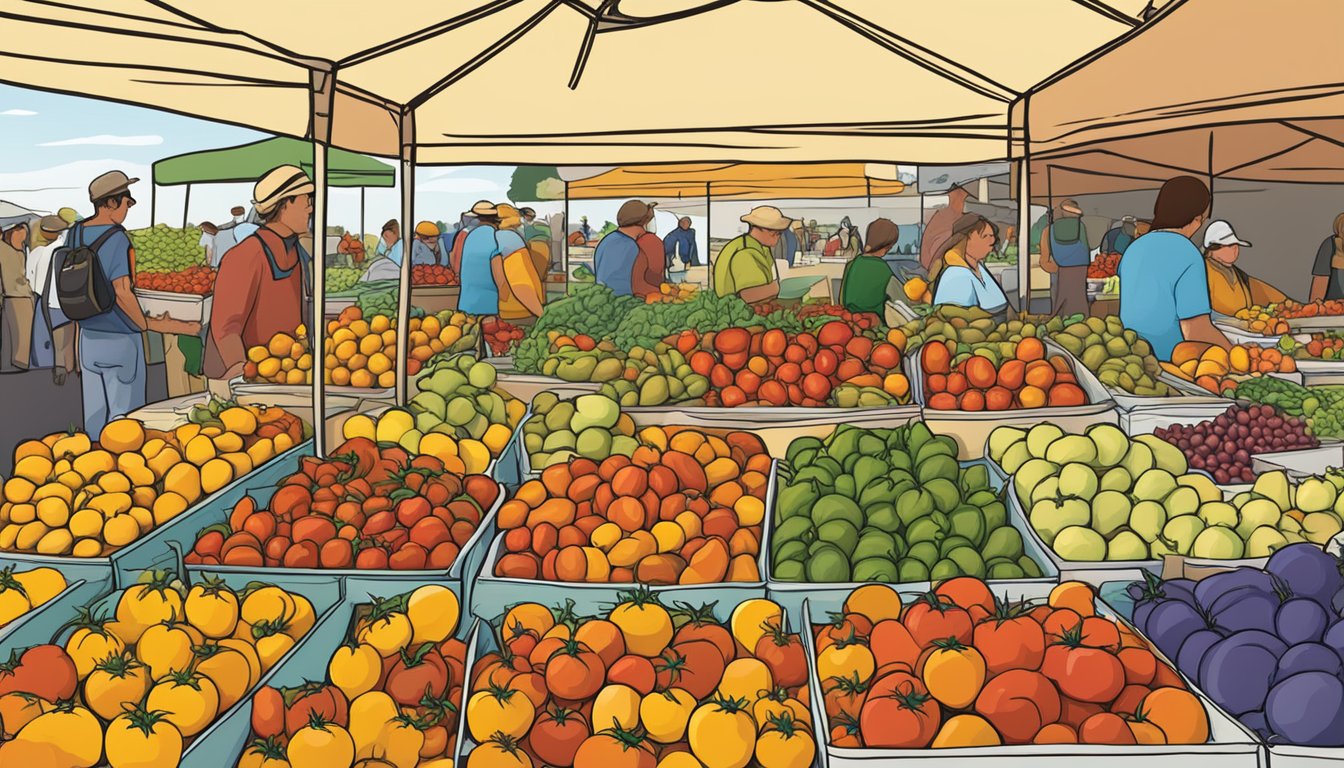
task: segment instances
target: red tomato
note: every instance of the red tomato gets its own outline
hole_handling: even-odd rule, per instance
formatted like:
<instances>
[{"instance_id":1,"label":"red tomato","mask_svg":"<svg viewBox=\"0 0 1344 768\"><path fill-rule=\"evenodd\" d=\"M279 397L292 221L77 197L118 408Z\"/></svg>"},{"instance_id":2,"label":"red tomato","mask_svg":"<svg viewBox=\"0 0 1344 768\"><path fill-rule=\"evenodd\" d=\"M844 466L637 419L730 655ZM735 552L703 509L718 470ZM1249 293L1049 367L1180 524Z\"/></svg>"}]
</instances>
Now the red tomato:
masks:
<instances>
[{"instance_id":1,"label":"red tomato","mask_svg":"<svg viewBox=\"0 0 1344 768\"><path fill-rule=\"evenodd\" d=\"M574 641L566 641L546 662L545 677L548 691L558 698L571 701L586 699L596 695L606 679L606 670L598 654Z\"/></svg>"},{"instance_id":2,"label":"red tomato","mask_svg":"<svg viewBox=\"0 0 1344 768\"><path fill-rule=\"evenodd\" d=\"M589 735L589 727L583 715L574 711L556 707L552 707L538 715L529 735L529 741L532 749L544 764L558 766L572 766L579 748Z\"/></svg>"},{"instance_id":3,"label":"red tomato","mask_svg":"<svg viewBox=\"0 0 1344 768\"><path fill-rule=\"evenodd\" d=\"M450 677L446 662L432 643L425 643L414 651L404 650L397 655L388 673L383 690L395 701L402 706L417 707L426 696L439 700L446 693Z\"/></svg>"},{"instance_id":4,"label":"red tomato","mask_svg":"<svg viewBox=\"0 0 1344 768\"><path fill-rule=\"evenodd\" d=\"M884 678L879 683L891 680L880 690L876 684L861 708L859 717L860 729L864 745L869 748L916 749L928 747L941 726L941 710L939 704L928 693L923 684L908 674L898 673Z\"/></svg>"},{"instance_id":5,"label":"red tomato","mask_svg":"<svg viewBox=\"0 0 1344 768\"><path fill-rule=\"evenodd\" d=\"M965 645L970 645L973 637L973 626L969 613L946 598L930 591L923 595L904 613L902 620L912 637L921 649L931 646L934 640L941 640L953 637Z\"/></svg>"}]
</instances>

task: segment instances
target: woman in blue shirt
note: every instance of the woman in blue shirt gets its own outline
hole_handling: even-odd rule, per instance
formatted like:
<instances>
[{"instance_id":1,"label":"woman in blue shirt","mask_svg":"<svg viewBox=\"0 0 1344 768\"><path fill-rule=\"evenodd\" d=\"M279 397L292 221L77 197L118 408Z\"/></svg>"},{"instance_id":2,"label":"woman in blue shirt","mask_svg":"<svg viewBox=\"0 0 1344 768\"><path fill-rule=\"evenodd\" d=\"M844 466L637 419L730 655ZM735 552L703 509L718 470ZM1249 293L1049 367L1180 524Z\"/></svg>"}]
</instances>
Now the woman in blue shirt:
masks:
<instances>
[{"instance_id":1,"label":"woman in blue shirt","mask_svg":"<svg viewBox=\"0 0 1344 768\"><path fill-rule=\"evenodd\" d=\"M1181 175L1165 182L1157 197L1151 231L1135 240L1126 251L1118 269L1121 284L1120 317L1126 327L1134 330L1152 345L1153 354L1160 360L1169 360L1173 350L1182 340L1201 341L1229 349L1231 342L1212 324L1207 272L1201 253L1190 239L1203 226L1211 200L1211 192L1199 178Z\"/></svg>"},{"instance_id":2,"label":"woman in blue shirt","mask_svg":"<svg viewBox=\"0 0 1344 768\"><path fill-rule=\"evenodd\" d=\"M1005 294L993 276L983 265L983 261L992 251L997 238L996 226L979 214L967 213L956 220L950 236L938 250L942 255L943 266L937 278L933 293L934 304L951 304L966 307L978 307L1001 320L1006 318L1008 306Z\"/></svg>"}]
</instances>

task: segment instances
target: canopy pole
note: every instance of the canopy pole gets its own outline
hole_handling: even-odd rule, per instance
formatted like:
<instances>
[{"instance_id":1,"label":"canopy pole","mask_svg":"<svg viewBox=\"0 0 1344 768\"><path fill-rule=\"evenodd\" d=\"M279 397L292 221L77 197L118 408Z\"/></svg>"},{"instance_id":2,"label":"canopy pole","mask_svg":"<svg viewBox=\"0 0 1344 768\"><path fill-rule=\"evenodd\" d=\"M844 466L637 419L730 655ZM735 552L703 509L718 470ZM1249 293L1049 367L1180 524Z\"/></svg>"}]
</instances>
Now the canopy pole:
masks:
<instances>
[{"instance_id":1,"label":"canopy pole","mask_svg":"<svg viewBox=\"0 0 1344 768\"><path fill-rule=\"evenodd\" d=\"M325 352L326 329L325 316L326 222L328 192L327 183L328 147L320 141L314 141L314 181L313 218L314 224L312 278L312 311L311 324L308 335L310 342L314 440L316 456L320 458L327 455L327 446L325 390L326 381Z\"/></svg>"},{"instance_id":2,"label":"canopy pole","mask_svg":"<svg viewBox=\"0 0 1344 768\"><path fill-rule=\"evenodd\" d=\"M156 197L155 193L157 185L151 180L150 193L150 203L151 227L155 225L156 221L155 219L156 205L155 207Z\"/></svg>"},{"instance_id":3,"label":"canopy pole","mask_svg":"<svg viewBox=\"0 0 1344 768\"><path fill-rule=\"evenodd\" d=\"M871 208L872 206L872 200L871 179L865 176L866 205L866 207Z\"/></svg>"},{"instance_id":4,"label":"canopy pole","mask_svg":"<svg viewBox=\"0 0 1344 768\"><path fill-rule=\"evenodd\" d=\"M406 111L402 117L401 177L402 190L401 215L402 261L400 267L397 318L397 330L396 381L395 402L399 405L405 405L408 400L408 388L409 324L411 297L412 260L415 175L414 112Z\"/></svg>"},{"instance_id":5,"label":"canopy pole","mask_svg":"<svg viewBox=\"0 0 1344 768\"><path fill-rule=\"evenodd\" d=\"M365 198L366 188L361 186L360 189L360 242L363 243L367 233L365 215L366 208L365 207L366 200Z\"/></svg>"},{"instance_id":6,"label":"canopy pole","mask_svg":"<svg viewBox=\"0 0 1344 768\"><path fill-rule=\"evenodd\" d=\"M562 233L562 267L565 277L566 294L568 291L570 252L570 202L569 181L564 181L564 203Z\"/></svg>"},{"instance_id":7,"label":"canopy pole","mask_svg":"<svg viewBox=\"0 0 1344 768\"><path fill-rule=\"evenodd\" d=\"M714 264L711 258L712 254L712 215L711 182L706 182L705 189L706 211L706 238L705 259L707 267L706 283L709 289L714 289Z\"/></svg>"},{"instance_id":8,"label":"canopy pole","mask_svg":"<svg viewBox=\"0 0 1344 768\"><path fill-rule=\"evenodd\" d=\"M1214 184L1214 131L1210 130L1209 134L1208 149L1208 186L1210 194L1209 219L1212 218L1214 207L1214 200L1213 196Z\"/></svg>"},{"instance_id":9,"label":"canopy pole","mask_svg":"<svg viewBox=\"0 0 1344 768\"><path fill-rule=\"evenodd\" d=\"M1030 176L1029 149L1024 148L1023 157L1017 161L1018 169L1018 197L1019 211L1017 236L1018 252L1019 314L1028 314L1030 310L1030 231L1032 226L1030 208Z\"/></svg>"},{"instance_id":10,"label":"canopy pole","mask_svg":"<svg viewBox=\"0 0 1344 768\"><path fill-rule=\"evenodd\" d=\"M187 226L188 218L188 212L191 190L192 185L190 183L186 185L184 198L182 220L182 227L184 230Z\"/></svg>"}]
</instances>

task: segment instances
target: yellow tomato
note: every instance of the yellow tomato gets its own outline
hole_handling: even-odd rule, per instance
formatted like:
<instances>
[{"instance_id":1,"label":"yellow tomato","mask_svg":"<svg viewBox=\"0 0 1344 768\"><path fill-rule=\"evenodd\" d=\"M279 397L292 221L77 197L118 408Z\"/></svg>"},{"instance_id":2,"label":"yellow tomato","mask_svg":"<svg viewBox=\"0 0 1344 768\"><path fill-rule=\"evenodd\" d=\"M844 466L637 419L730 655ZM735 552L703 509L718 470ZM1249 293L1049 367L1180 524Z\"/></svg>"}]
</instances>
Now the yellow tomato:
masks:
<instances>
[{"instance_id":1,"label":"yellow tomato","mask_svg":"<svg viewBox=\"0 0 1344 768\"><path fill-rule=\"evenodd\" d=\"M96 716L84 707L74 706L65 710L54 709L35 718L24 727L13 740L0 747L0 766L41 766L45 768L90 768L99 762L103 749L103 730Z\"/></svg>"},{"instance_id":2,"label":"yellow tomato","mask_svg":"<svg viewBox=\"0 0 1344 768\"><path fill-rule=\"evenodd\" d=\"M533 764L526 752L522 750L517 740L500 734L477 747L470 753L470 765L474 768L533 768Z\"/></svg>"},{"instance_id":3,"label":"yellow tomato","mask_svg":"<svg viewBox=\"0 0 1344 768\"><path fill-rule=\"evenodd\" d=\"M118 635L113 633L111 623L104 625L97 623L86 609L82 609L76 623L78 627L65 642L65 650L74 662L79 678L86 678L97 664L111 657L122 654L125 648L123 641Z\"/></svg>"},{"instance_id":4,"label":"yellow tomato","mask_svg":"<svg viewBox=\"0 0 1344 768\"><path fill-rule=\"evenodd\" d=\"M724 698L754 701L764 691L774 690L773 678L769 668L762 662L754 658L741 658L730 662L726 667L718 689L719 695Z\"/></svg>"},{"instance_id":5,"label":"yellow tomato","mask_svg":"<svg viewBox=\"0 0 1344 768\"><path fill-rule=\"evenodd\" d=\"M401 714L395 702L386 693L379 691L370 691L351 701L348 712L349 734L352 738L356 757L371 757L378 746L384 726Z\"/></svg>"},{"instance_id":6,"label":"yellow tomato","mask_svg":"<svg viewBox=\"0 0 1344 768\"><path fill-rule=\"evenodd\" d=\"M295 594L292 597L295 606L294 611L283 631L292 638L297 640L304 636L314 626L316 619L315 614L311 603L301 595Z\"/></svg>"},{"instance_id":7,"label":"yellow tomato","mask_svg":"<svg viewBox=\"0 0 1344 768\"><path fill-rule=\"evenodd\" d=\"M656 768L703 768L703 764L698 761L693 755L687 752L669 752L658 762Z\"/></svg>"},{"instance_id":8,"label":"yellow tomato","mask_svg":"<svg viewBox=\"0 0 1344 768\"><path fill-rule=\"evenodd\" d=\"M805 728L795 724L788 718L782 718L769 725L757 741L755 748L756 760L762 768L808 768L814 761L816 750L816 742Z\"/></svg>"},{"instance_id":9,"label":"yellow tomato","mask_svg":"<svg viewBox=\"0 0 1344 768\"><path fill-rule=\"evenodd\" d=\"M649 740L663 744L668 744L680 741L684 738L689 720L696 706L695 698L683 689L674 687L662 692L656 691L644 696L640 704L639 713L640 720L647 731Z\"/></svg>"},{"instance_id":10,"label":"yellow tomato","mask_svg":"<svg viewBox=\"0 0 1344 768\"><path fill-rule=\"evenodd\" d=\"M148 667L151 680L158 681L172 672L187 670L192 666L194 658L192 648L203 641L200 633L188 625L180 624L157 624L146 628L136 645L136 655L140 662Z\"/></svg>"},{"instance_id":11,"label":"yellow tomato","mask_svg":"<svg viewBox=\"0 0 1344 768\"><path fill-rule=\"evenodd\" d=\"M529 698L517 690L492 685L490 689L474 693L468 701L466 709L467 725L473 739L482 744L498 731L511 738L520 738L530 730L535 717L535 707Z\"/></svg>"},{"instance_id":12,"label":"yellow tomato","mask_svg":"<svg viewBox=\"0 0 1344 768\"><path fill-rule=\"evenodd\" d=\"M236 651L247 660L249 669L249 678L248 689L256 685L263 672L260 660L253 645L245 640L234 638L226 638L219 641L218 646Z\"/></svg>"},{"instance_id":13,"label":"yellow tomato","mask_svg":"<svg viewBox=\"0 0 1344 768\"><path fill-rule=\"evenodd\" d=\"M240 700L250 687L251 670L248 659L237 650L214 644L200 645L194 650L196 661L195 671L215 684L219 694L221 712L227 711L233 704Z\"/></svg>"},{"instance_id":14,"label":"yellow tomato","mask_svg":"<svg viewBox=\"0 0 1344 768\"><path fill-rule=\"evenodd\" d=\"M295 615L296 609L294 597L284 590L275 586L265 586L248 593L240 607L240 619L252 625L268 622L287 622Z\"/></svg>"},{"instance_id":15,"label":"yellow tomato","mask_svg":"<svg viewBox=\"0 0 1344 768\"><path fill-rule=\"evenodd\" d=\"M396 768L416 768L420 758L420 751L424 744L424 733L415 726L415 721L405 715L400 715L383 726L377 740L375 755ZM357 754L357 758L365 757Z\"/></svg>"},{"instance_id":16,"label":"yellow tomato","mask_svg":"<svg viewBox=\"0 0 1344 768\"><path fill-rule=\"evenodd\" d=\"M384 659L398 653L410 643L413 632L411 622L405 613L395 611L372 621L360 632L357 639L374 647Z\"/></svg>"},{"instance_id":17,"label":"yellow tomato","mask_svg":"<svg viewBox=\"0 0 1344 768\"><path fill-rule=\"evenodd\" d=\"M286 755L292 768L350 768L353 764L355 757L354 745L351 736L346 730L335 724L322 722L318 720L298 730L291 739L286 750Z\"/></svg>"},{"instance_id":18,"label":"yellow tomato","mask_svg":"<svg viewBox=\"0 0 1344 768\"><path fill-rule=\"evenodd\" d=\"M766 625L782 626L783 612L779 605L767 599L757 598L744 601L733 609L729 623L731 634L742 646L750 651L754 651L758 642L766 633Z\"/></svg>"},{"instance_id":19,"label":"yellow tomato","mask_svg":"<svg viewBox=\"0 0 1344 768\"><path fill-rule=\"evenodd\" d=\"M811 726L811 714L806 706L796 698L788 697L786 691L780 688L763 697L759 698L752 706L752 713L759 729L763 730L768 726L771 719L780 717L787 713L795 722Z\"/></svg>"},{"instance_id":20,"label":"yellow tomato","mask_svg":"<svg viewBox=\"0 0 1344 768\"><path fill-rule=\"evenodd\" d=\"M439 643L451 636L456 629L460 614L460 604L456 595L449 589L440 585L424 585L415 590L408 599L406 613L413 629L411 645L418 645L425 642Z\"/></svg>"},{"instance_id":21,"label":"yellow tomato","mask_svg":"<svg viewBox=\"0 0 1344 768\"><path fill-rule=\"evenodd\" d=\"M656 659L671 641L673 634L673 623L669 612L659 604L655 596L645 589L634 593L611 612L609 620L621 630L627 649L630 653Z\"/></svg>"},{"instance_id":22,"label":"yellow tomato","mask_svg":"<svg viewBox=\"0 0 1344 768\"><path fill-rule=\"evenodd\" d=\"M828 680L834 677L847 679L856 677L860 680L869 680L875 671L875 658L867 647L858 643L836 643L819 652L817 662L818 673L821 680Z\"/></svg>"},{"instance_id":23,"label":"yellow tomato","mask_svg":"<svg viewBox=\"0 0 1344 768\"><path fill-rule=\"evenodd\" d=\"M24 590L7 572L0 572L0 628L26 614L33 606Z\"/></svg>"},{"instance_id":24,"label":"yellow tomato","mask_svg":"<svg viewBox=\"0 0 1344 768\"><path fill-rule=\"evenodd\" d=\"M263 632L272 632L257 639L255 647L257 656L263 670L269 670L287 653L295 646L295 639L282 631L263 630Z\"/></svg>"},{"instance_id":25,"label":"yellow tomato","mask_svg":"<svg viewBox=\"0 0 1344 768\"><path fill-rule=\"evenodd\" d=\"M330 680L344 693L348 700L352 700L369 691L373 690L382 674L382 659L374 648L366 643L361 643L352 646L346 645L338 648L333 654L329 662L328 671Z\"/></svg>"},{"instance_id":26,"label":"yellow tomato","mask_svg":"<svg viewBox=\"0 0 1344 768\"><path fill-rule=\"evenodd\" d=\"M236 768L291 768L285 753L285 746L275 737L264 740L253 740L244 751L240 758Z\"/></svg>"},{"instance_id":27,"label":"yellow tomato","mask_svg":"<svg viewBox=\"0 0 1344 768\"><path fill-rule=\"evenodd\" d=\"M638 692L628 686L620 684L610 684L605 686L598 692L593 705L591 720L604 728L610 723L617 722L622 730L634 730L640 721L641 698Z\"/></svg>"},{"instance_id":28,"label":"yellow tomato","mask_svg":"<svg viewBox=\"0 0 1344 768\"><path fill-rule=\"evenodd\" d=\"M983 657L976 649L967 647L953 639L949 641L935 641L936 647L928 657L923 668L922 677L930 695L951 710L968 709L978 696L986 680L986 663Z\"/></svg>"},{"instance_id":29,"label":"yellow tomato","mask_svg":"<svg viewBox=\"0 0 1344 768\"><path fill-rule=\"evenodd\" d=\"M32 720L52 709L53 705L47 701L22 693L9 693L0 696L0 736L11 738Z\"/></svg>"},{"instance_id":30,"label":"yellow tomato","mask_svg":"<svg viewBox=\"0 0 1344 768\"><path fill-rule=\"evenodd\" d=\"M227 637L233 632L238 622L240 610L238 596L221 581L209 581L191 587L185 601L185 612L186 620L207 638L220 639Z\"/></svg>"},{"instance_id":31,"label":"yellow tomato","mask_svg":"<svg viewBox=\"0 0 1344 768\"><path fill-rule=\"evenodd\" d=\"M151 685L146 668L129 653L111 656L100 662L84 680L83 689L84 701L93 712L105 720L111 720L124 713L124 704L141 702Z\"/></svg>"},{"instance_id":32,"label":"yellow tomato","mask_svg":"<svg viewBox=\"0 0 1344 768\"><path fill-rule=\"evenodd\" d=\"M219 695L214 683L207 678L191 672L174 672L167 678L159 682L150 690L145 704L149 710L167 712L167 719L186 737L191 737L201 732L213 721L219 712Z\"/></svg>"},{"instance_id":33,"label":"yellow tomato","mask_svg":"<svg viewBox=\"0 0 1344 768\"><path fill-rule=\"evenodd\" d=\"M34 607L40 606L60 594L68 586L62 574L57 569L42 567L23 572L14 573L13 578L25 591L29 600Z\"/></svg>"},{"instance_id":34,"label":"yellow tomato","mask_svg":"<svg viewBox=\"0 0 1344 768\"><path fill-rule=\"evenodd\" d=\"M105 749L107 761L112 768L173 768L179 764L183 748L183 736L163 713L147 711L142 705L137 706L112 720L107 729Z\"/></svg>"},{"instance_id":35,"label":"yellow tomato","mask_svg":"<svg viewBox=\"0 0 1344 768\"><path fill-rule=\"evenodd\" d=\"M742 699L713 699L698 707L691 716L688 728L688 743L695 756L708 768L745 768L751 761L756 746L756 726Z\"/></svg>"},{"instance_id":36,"label":"yellow tomato","mask_svg":"<svg viewBox=\"0 0 1344 768\"><path fill-rule=\"evenodd\" d=\"M154 573L151 581L132 585L123 591L116 608L116 618L120 626L122 639L129 643L136 643L144 631L151 626L172 621L182 616L183 606L181 595L170 586L170 575L166 572Z\"/></svg>"}]
</instances>

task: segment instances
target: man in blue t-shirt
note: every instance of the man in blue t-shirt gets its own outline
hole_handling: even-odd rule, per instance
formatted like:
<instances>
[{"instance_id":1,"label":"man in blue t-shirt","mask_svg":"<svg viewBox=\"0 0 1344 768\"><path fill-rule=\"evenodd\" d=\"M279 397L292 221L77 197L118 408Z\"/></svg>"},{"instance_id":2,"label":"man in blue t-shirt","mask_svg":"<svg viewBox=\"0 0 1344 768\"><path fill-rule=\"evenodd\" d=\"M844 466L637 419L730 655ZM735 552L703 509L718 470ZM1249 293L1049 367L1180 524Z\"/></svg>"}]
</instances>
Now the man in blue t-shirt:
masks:
<instances>
[{"instance_id":1,"label":"man in blue t-shirt","mask_svg":"<svg viewBox=\"0 0 1344 768\"><path fill-rule=\"evenodd\" d=\"M477 224L467 235L463 243L461 260L459 309L465 313L487 316L498 314L500 289L508 290L503 271L503 262L496 236L499 217L497 207L488 201L479 201L472 207L471 214L476 218Z\"/></svg>"},{"instance_id":2,"label":"man in blue t-shirt","mask_svg":"<svg viewBox=\"0 0 1344 768\"><path fill-rule=\"evenodd\" d=\"M1151 344L1153 354L1160 360L1169 360L1176 345L1187 340L1204 342L1227 348L1232 344L1212 322L1207 273L1203 257L1190 239L1203 225L1211 199L1210 192L1201 180L1187 175L1166 181L1158 195L1151 231L1134 241L1127 249L1119 267L1121 290L1120 318L1126 327L1134 330Z\"/></svg>"}]
</instances>

